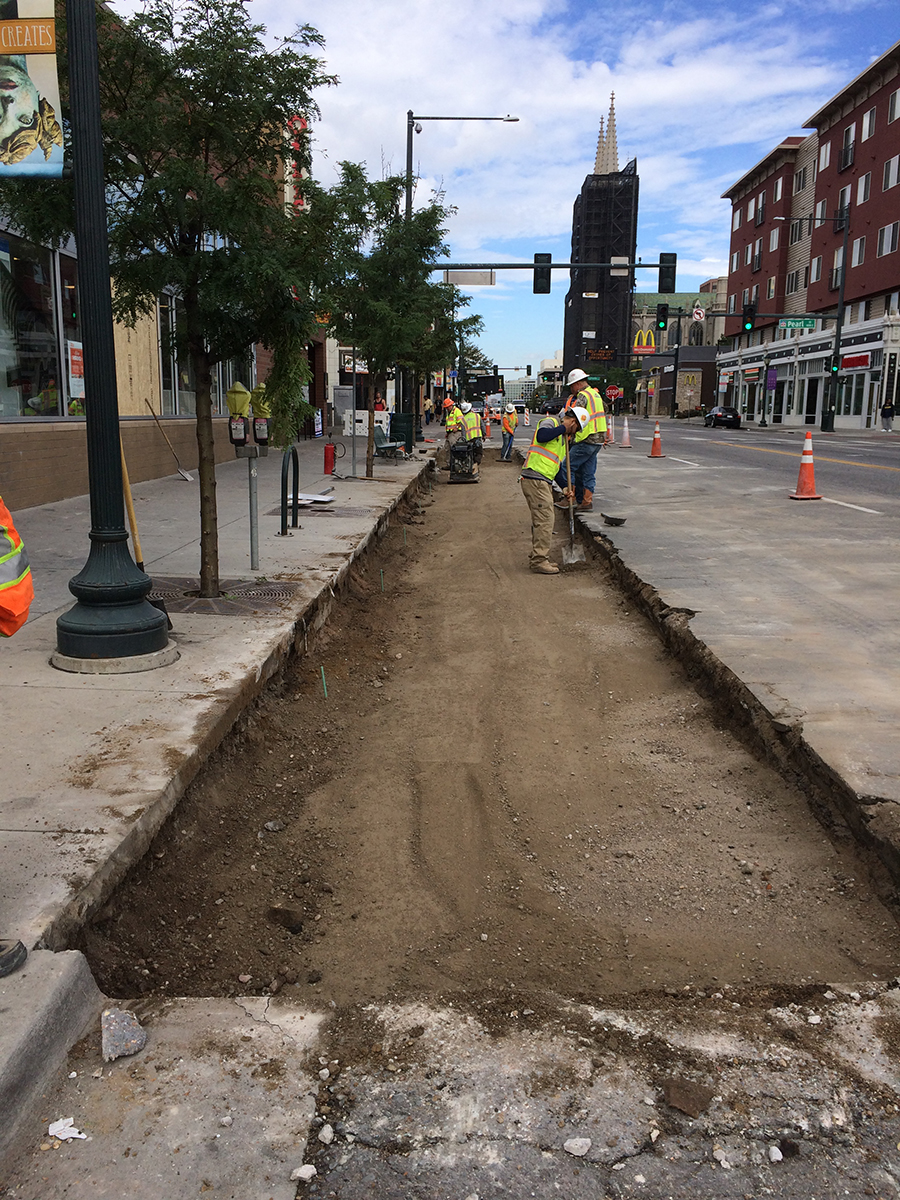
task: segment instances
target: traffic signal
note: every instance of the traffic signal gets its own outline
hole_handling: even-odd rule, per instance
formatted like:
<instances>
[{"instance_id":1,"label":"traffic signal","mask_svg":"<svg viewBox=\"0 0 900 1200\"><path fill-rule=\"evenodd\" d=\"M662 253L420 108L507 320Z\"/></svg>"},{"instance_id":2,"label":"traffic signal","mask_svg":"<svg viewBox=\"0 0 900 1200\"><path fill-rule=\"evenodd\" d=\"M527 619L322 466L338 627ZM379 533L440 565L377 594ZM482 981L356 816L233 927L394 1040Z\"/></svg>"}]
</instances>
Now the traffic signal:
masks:
<instances>
[{"instance_id":1,"label":"traffic signal","mask_svg":"<svg viewBox=\"0 0 900 1200\"><path fill-rule=\"evenodd\" d=\"M677 255L673 253L659 253L659 262L658 291L661 294L671 294L676 292L676 269Z\"/></svg>"},{"instance_id":2,"label":"traffic signal","mask_svg":"<svg viewBox=\"0 0 900 1200\"><path fill-rule=\"evenodd\" d=\"M830 372L832 376L839 374L841 366L841 355L833 355L830 361Z\"/></svg>"},{"instance_id":3,"label":"traffic signal","mask_svg":"<svg viewBox=\"0 0 900 1200\"><path fill-rule=\"evenodd\" d=\"M658 304L656 307L656 322L655 327L657 331L666 331L668 326L669 312L669 304Z\"/></svg>"},{"instance_id":4,"label":"traffic signal","mask_svg":"<svg viewBox=\"0 0 900 1200\"><path fill-rule=\"evenodd\" d=\"M532 368L530 364L526 366L526 377L531 377L532 372Z\"/></svg>"},{"instance_id":5,"label":"traffic signal","mask_svg":"<svg viewBox=\"0 0 900 1200\"><path fill-rule=\"evenodd\" d=\"M492 372L494 376L499 376L499 366L496 364L492 364Z\"/></svg>"},{"instance_id":6,"label":"traffic signal","mask_svg":"<svg viewBox=\"0 0 900 1200\"><path fill-rule=\"evenodd\" d=\"M534 253L533 294L549 294L551 290L551 270L548 264L552 263L552 253Z\"/></svg>"},{"instance_id":7,"label":"traffic signal","mask_svg":"<svg viewBox=\"0 0 900 1200\"><path fill-rule=\"evenodd\" d=\"M746 332L750 332L754 329L757 311L755 304L744 304L742 312L742 329Z\"/></svg>"}]
</instances>

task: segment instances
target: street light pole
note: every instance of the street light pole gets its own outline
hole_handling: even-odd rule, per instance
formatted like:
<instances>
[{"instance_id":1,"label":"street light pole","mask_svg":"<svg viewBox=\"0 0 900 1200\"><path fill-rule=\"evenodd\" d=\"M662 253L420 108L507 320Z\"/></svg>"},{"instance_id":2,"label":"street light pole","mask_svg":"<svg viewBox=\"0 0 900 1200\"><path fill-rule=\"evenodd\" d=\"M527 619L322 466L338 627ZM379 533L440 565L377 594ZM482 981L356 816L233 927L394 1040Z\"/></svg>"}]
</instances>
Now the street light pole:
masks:
<instances>
[{"instance_id":1,"label":"street light pole","mask_svg":"<svg viewBox=\"0 0 900 1200\"><path fill-rule=\"evenodd\" d=\"M490 116L418 116L410 109L407 114L406 163L405 186L405 219L407 223L412 219L413 167L413 134L421 131L421 121L499 121L507 123L517 123L519 118L508 115L502 117ZM415 414L414 440L420 441L424 440L417 403L410 392L410 412ZM404 371L404 383L406 380L406 372Z\"/></svg>"},{"instance_id":2,"label":"street light pole","mask_svg":"<svg viewBox=\"0 0 900 1200\"><path fill-rule=\"evenodd\" d=\"M835 324L833 359L837 361L838 371L830 370L830 382L828 399L829 409L826 417L824 405L821 427L822 431L833 432L840 373L842 328L844 319L845 299L845 284L847 269L847 257L850 222L850 207L849 202L838 217L832 219L833 223L843 215L844 221L837 314Z\"/></svg>"},{"instance_id":3,"label":"street light pole","mask_svg":"<svg viewBox=\"0 0 900 1200\"><path fill-rule=\"evenodd\" d=\"M56 668L73 671L122 672L143 670L175 660L178 652L168 646L167 615L146 601L153 581L136 566L128 550L123 495L114 338L111 300L96 21L94 0L67 0L69 67L79 281L79 296L87 387L85 409L91 519L90 550L86 565L68 584L78 603L57 620L57 653L50 658Z\"/></svg>"}]
</instances>

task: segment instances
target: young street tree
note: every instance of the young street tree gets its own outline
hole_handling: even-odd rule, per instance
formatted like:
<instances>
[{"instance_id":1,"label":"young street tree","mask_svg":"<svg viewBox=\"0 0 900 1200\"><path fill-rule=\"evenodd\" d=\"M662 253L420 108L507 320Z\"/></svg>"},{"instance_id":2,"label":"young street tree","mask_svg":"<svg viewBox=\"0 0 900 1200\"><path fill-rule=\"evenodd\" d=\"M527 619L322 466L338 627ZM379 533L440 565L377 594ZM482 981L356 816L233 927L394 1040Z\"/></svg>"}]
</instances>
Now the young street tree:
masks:
<instances>
[{"instance_id":1,"label":"young street tree","mask_svg":"<svg viewBox=\"0 0 900 1200\"><path fill-rule=\"evenodd\" d=\"M184 303L179 349L189 357L195 389L201 512L201 596L217 596L219 587L212 383L216 363L242 355L257 340L274 350L274 366L267 390L278 436L290 441L302 409L301 387L308 377L305 348L316 327L317 296L344 270L343 261L366 233L368 187L359 172L347 167L338 187L326 191L303 179L304 206L285 207L284 175L307 167L305 145L288 141L288 121L299 114L311 121L319 112L312 93L335 82L311 50L323 43L316 30L304 25L272 51L263 43L264 28L250 20L243 0L149 0L142 12L128 20L98 8L101 95L115 315L128 324L155 310L158 297L168 289ZM32 241L60 243L75 227L70 183L33 180L2 184L0 210ZM65 81L65 40L62 36L61 78Z\"/></svg>"},{"instance_id":2,"label":"young street tree","mask_svg":"<svg viewBox=\"0 0 900 1200\"><path fill-rule=\"evenodd\" d=\"M382 386L392 367L406 373L409 390L415 395L420 379L452 362L459 337L479 333L482 323L477 315L458 319L457 312L470 302L454 286L431 281L438 258L448 251L444 241L446 219L451 213L437 198L405 220L399 210L404 187L403 177L393 177L372 185L371 234L368 245L358 247L356 262L333 291L332 308L335 332L366 360L370 377ZM370 388L366 474L371 478L374 467L374 395Z\"/></svg>"}]
</instances>

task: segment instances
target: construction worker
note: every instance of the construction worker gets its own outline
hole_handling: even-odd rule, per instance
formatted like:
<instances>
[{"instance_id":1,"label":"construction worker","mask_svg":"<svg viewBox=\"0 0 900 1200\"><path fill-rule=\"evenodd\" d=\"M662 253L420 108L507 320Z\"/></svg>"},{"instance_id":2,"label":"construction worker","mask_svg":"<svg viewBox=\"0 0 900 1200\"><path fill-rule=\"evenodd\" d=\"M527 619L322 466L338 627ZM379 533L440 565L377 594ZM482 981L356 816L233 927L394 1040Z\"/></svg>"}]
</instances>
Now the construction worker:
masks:
<instances>
[{"instance_id":1,"label":"construction worker","mask_svg":"<svg viewBox=\"0 0 900 1200\"><path fill-rule=\"evenodd\" d=\"M464 402L461 407L465 440L473 444L473 459L476 469L475 474L479 473L477 469L483 458L483 441L485 434L481 414L475 410L470 402Z\"/></svg>"},{"instance_id":2,"label":"construction worker","mask_svg":"<svg viewBox=\"0 0 900 1200\"><path fill-rule=\"evenodd\" d=\"M566 408L558 417L549 417L541 421L535 431L534 438L527 454L520 482L532 519L532 547L530 555L530 569L539 574L554 575L559 573L559 567L549 557L555 514L552 485L561 468L564 474L567 444L588 424L589 415L586 409L579 407ZM563 491L567 501L571 494L567 489Z\"/></svg>"},{"instance_id":3,"label":"construction worker","mask_svg":"<svg viewBox=\"0 0 900 1200\"><path fill-rule=\"evenodd\" d=\"M570 452L570 466L576 504L580 511L592 511L595 483L597 455L606 441L607 425L603 401L599 392L589 384L586 372L578 368L569 372L566 382L571 390L565 407L577 405L585 408L589 415L588 424L576 437ZM563 489L566 485L566 481L562 475L555 481ZM567 501L559 500L557 506L563 508L568 507Z\"/></svg>"},{"instance_id":4,"label":"construction worker","mask_svg":"<svg viewBox=\"0 0 900 1200\"><path fill-rule=\"evenodd\" d=\"M514 436L518 423L518 416L514 404L508 403L504 409L502 420L502 444L500 461L510 462L513 446Z\"/></svg>"},{"instance_id":5,"label":"construction worker","mask_svg":"<svg viewBox=\"0 0 900 1200\"><path fill-rule=\"evenodd\" d=\"M463 415L462 411L452 398L448 397L444 402L445 418L445 430L447 445L452 445L459 440L464 428Z\"/></svg>"}]
</instances>

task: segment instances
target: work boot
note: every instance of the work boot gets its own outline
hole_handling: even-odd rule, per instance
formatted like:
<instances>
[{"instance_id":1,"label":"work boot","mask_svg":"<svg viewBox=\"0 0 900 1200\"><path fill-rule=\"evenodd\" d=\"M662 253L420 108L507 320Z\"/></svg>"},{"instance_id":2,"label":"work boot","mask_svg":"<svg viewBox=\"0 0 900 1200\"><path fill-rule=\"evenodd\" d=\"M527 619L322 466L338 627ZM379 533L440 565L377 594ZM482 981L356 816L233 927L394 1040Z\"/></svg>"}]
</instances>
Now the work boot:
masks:
<instances>
[{"instance_id":1,"label":"work boot","mask_svg":"<svg viewBox=\"0 0 900 1200\"><path fill-rule=\"evenodd\" d=\"M560 572L558 565L546 560L532 565L531 568L532 572L548 575L554 575Z\"/></svg>"},{"instance_id":2,"label":"work boot","mask_svg":"<svg viewBox=\"0 0 900 1200\"><path fill-rule=\"evenodd\" d=\"M593 492L585 488L582 502L578 504L578 511L593 511Z\"/></svg>"}]
</instances>

